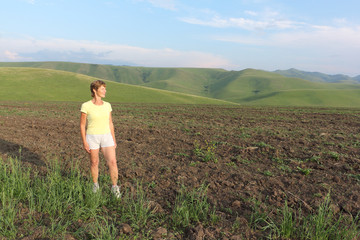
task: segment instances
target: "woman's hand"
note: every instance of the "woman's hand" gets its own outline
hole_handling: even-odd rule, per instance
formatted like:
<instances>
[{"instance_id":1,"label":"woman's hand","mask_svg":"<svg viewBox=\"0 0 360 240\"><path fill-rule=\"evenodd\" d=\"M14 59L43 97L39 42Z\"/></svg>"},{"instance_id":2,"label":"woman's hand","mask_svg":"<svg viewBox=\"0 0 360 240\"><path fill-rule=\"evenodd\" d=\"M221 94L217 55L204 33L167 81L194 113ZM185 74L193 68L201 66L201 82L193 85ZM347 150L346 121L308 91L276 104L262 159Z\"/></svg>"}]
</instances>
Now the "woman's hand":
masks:
<instances>
[{"instance_id":1,"label":"woman's hand","mask_svg":"<svg viewBox=\"0 0 360 240\"><path fill-rule=\"evenodd\" d=\"M83 148L84 148L86 152L90 154L90 148L88 143L86 142L84 143L83 144Z\"/></svg>"}]
</instances>

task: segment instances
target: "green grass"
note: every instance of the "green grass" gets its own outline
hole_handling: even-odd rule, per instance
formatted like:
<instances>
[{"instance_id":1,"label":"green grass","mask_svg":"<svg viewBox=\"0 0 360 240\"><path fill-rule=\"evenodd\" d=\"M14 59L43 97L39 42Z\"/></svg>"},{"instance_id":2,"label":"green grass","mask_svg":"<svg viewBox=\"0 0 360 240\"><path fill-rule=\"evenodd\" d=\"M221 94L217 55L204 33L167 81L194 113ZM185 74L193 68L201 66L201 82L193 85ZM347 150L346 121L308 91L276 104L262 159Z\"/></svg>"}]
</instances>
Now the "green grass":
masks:
<instances>
[{"instance_id":1,"label":"green grass","mask_svg":"<svg viewBox=\"0 0 360 240\"><path fill-rule=\"evenodd\" d=\"M61 71L35 68L0 68L0 83L2 87L0 90L0 100L13 101L73 101L82 102L91 98L89 88L91 82L95 80L94 78L84 75ZM231 104L231 103L219 100L201 97L161 90L113 82L111 81L106 81L107 87L107 96L105 100L111 102L134 103L163 103L186 104Z\"/></svg>"},{"instance_id":2,"label":"green grass","mask_svg":"<svg viewBox=\"0 0 360 240\"><path fill-rule=\"evenodd\" d=\"M253 227L261 230L267 233L267 239L288 239L311 240L325 240L329 239L340 240L349 240L358 239L360 236L360 227L358 223L359 219L358 216L354 217L350 215L335 214L331 207L331 202L330 195L329 193L315 212L307 216L304 216L301 210L296 211L288 206L287 201L282 208L278 210L277 215L270 217L271 216L259 208L259 203L254 204L253 212L251 218L251 223Z\"/></svg>"},{"instance_id":3,"label":"green grass","mask_svg":"<svg viewBox=\"0 0 360 240\"><path fill-rule=\"evenodd\" d=\"M122 199L115 199L108 188L101 187L99 193L93 194L89 178L81 172L76 164L69 168L60 165L58 160L49 161L46 173L41 174L28 167L23 167L20 160L9 158L5 161L0 158L0 194L0 238L18 239L32 233L37 228L43 229L42 238L65 239L67 233L79 239L115 239L118 235L125 239L137 239L138 235L145 239L151 239L151 232L162 224L176 232L182 233L186 227L195 225L200 222L209 226L218 222L219 218L215 212L216 208L210 205L207 199L207 186L203 185L198 188L191 190L182 185L173 205L169 205L171 213L167 215L155 209L149 195L151 184L145 188L140 182L135 180L135 187L131 192L129 188L122 189ZM133 232L131 236L122 235L118 226L124 223L130 224ZM109 179L100 179L100 186L105 186Z\"/></svg>"},{"instance_id":4,"label":"green grass","mask_svg":"<svg viewBox=\"0 0 360 240\"><path fill-rule=\"evenodd\" d=\"M33 226L39 226L46 225L47 229L43 234L50 237L61 236L67 233L72 225L81 220L98 221L98 215L101 210L100 206L106 204L108 200L92 193L89 185L79 173L76 166L68 172L64 172L57 161L48 166L49 172L45 177L40 177L37 172L33 172L30 168L23 168L16 159L9 158L7 163L2 162L0 166L0 178L2 183L0 187L1 197L0 224L0 235L13 239L20 237L24 234L18 231L18 224L23 225L25 229L31 230ZM80 231L75 234L79 237L83 236L85 233ZM23 214L20 210L27 210L29 214ZM91 231L87 233L92 235L96 233Z\"/></svg>"},{"instance_id":5,"label":"green grass","mask_svg":"<svg viewBox=\"0 0 360 240\"><path fill-rule=\"evenodd\" d=\"M212 209L211 205L208 203L207 196L207 187L203 184L197 189L192 190L194 191L189 191L186 187L182 186L178 195L176 199L175 204L171 218L173 227L182 229L199 222L206 224L216 223L219 219L215 212L216 208Z\"/></svg>"},{"instance_id":6,"label":"green grass","mask_svg":"<svg viewBox=\"0 0 360 240\"><path fill-rule=\"evenodd\" d=\"M117 82L147 87L212 98L228 101L245 105L258 105L262 106L266 105L277 106L315 106L338 107L358 107L360 103L360 84L331 83L313 82L298 78L288 77L275 73L264 71L251 69L247 69L240 71L228 71L221 69L177 68L155 68L135 67L94 64L71 63L67 62L27 62L23 63L0 63L0 66L7 67L27 67L53 69L72 72ZM148 100L149 96L145 94L138 88L134 88L128 91L142 92L141 94L131 93L132 98L131 102L140 102L140 100ZM159 99L158 102L166 102L167 97L165 92L161 92L163 93L151 99ZM121 91L124 95L122 101L129 98L126 91ZM185 101L182 95L178 95L176 101Z\"/></svg>"}]
</instances>

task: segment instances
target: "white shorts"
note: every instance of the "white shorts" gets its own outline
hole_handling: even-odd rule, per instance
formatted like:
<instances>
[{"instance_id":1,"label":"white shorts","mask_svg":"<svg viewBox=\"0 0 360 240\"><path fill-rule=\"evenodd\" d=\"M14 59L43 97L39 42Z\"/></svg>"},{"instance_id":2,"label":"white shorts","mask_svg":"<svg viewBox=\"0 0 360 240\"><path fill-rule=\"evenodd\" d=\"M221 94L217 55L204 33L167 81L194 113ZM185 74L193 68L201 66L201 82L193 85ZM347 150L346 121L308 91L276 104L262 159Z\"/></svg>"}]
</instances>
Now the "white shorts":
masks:
<instances>
[{"instance_id":1,"label":"white shorts","mask_svg":"<svg viewBox=\"0 0 360 240\"><path fill-rule=\"evenodd\" d=\"M101 147L108 147L115 146L114 140L113 139L111 133L106 133L108 134L87 135L86 134L86 139L90 149L98 149Z\"/></svg>"}]
</instances>

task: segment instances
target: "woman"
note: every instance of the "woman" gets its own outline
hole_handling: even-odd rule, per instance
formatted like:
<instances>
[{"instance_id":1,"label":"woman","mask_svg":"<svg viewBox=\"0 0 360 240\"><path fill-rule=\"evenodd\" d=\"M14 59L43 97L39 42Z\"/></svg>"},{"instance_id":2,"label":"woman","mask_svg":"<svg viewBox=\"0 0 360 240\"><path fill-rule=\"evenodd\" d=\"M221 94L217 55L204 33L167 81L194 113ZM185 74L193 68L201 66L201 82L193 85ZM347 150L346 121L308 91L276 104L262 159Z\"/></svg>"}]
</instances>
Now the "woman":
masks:
<instances>
[{"instance_id":1,"label":"woman","mask_svg":"<svg viewBox=\"0 0 360 240\"><path fill-rule=\"evenodd\" d=\"M106 83L100 80L98 80L91 83L90 88L92 98L93 99L82 104L81 109L80 130L84 149L90 155L91 169L91 173L94 185L93 186L93 192L97 192L99 189L98 179L99 169L99 150L100 147L108 165L112 184L111 192L118 198L120 197L120 190L117 184L118 180L118 170L116 158L116 142L113 123L111 114L112 110L110 103L101 100L106 96ZM87 123L87 129L86 126L86 121Z\"/></svg>"}]
</instances>

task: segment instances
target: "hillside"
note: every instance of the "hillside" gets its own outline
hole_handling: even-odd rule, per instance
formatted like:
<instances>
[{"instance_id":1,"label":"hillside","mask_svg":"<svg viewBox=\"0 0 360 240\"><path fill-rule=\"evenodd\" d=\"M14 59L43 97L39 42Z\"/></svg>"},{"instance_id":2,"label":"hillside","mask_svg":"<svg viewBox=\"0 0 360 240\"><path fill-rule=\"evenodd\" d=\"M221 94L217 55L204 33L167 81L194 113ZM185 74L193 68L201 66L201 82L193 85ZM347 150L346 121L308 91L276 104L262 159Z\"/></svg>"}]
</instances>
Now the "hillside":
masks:
<instances>
[{"instance_id":1,"label":"hillside","mask_svg":"<svg viewBox=\"0 0 360 240\"><path fill-rule=\"evenodd\" d=\"M89 76L57 70L30 68L3 68L0 68L0 83L2 87L0 89L0 100L5 101L87 101L90 97L89 85L95 79ZM114 81L106 81L108 90L107 93L106 101L128 103L160 103L193 104L231 104L223 101L201 97L155 89L113 82Z\"/></svg>"},{"instance_id":2,"label":"hillside","mask_svg":"<svg viewBox=\"0 0 360 240\"><path fill-rule=\"evenodd\" d=\"M67 62L8 62L6 63L0 63L0 67L25 67L51 69L66 71L82 74L98 78L105 79L117 82L154 88L167 90L208 97L212 97L207 88L210 83L217 80L219 73L227 73L227 71L219 69L198 69L168 68L153 68L137 67L119 66L96 64L73 63Z\"/></svg>"},{"instance_id":3,"label":"hillside","mask_svg":"<svg viewBox=\"0 0 360 240\"><path fill-rule=\"evenodd\" d=\"M177 68L153 68L89 64L62 62L27 62L25 63L0 63L0 66L17 66L54 69L78 73L122 83L154 88L205 97L219 99L232 102L249 105L269 105L292 106L318 106L341 107L358 107L360 104L360 84L319 82L320 79L310 81L299 78L284 76L280 74L264 71L251 69L247 69L240 71L228 71L221 69ZM303 76L301 71L293 70L294 73L298 73L299 77Z\"/></svg>"},{"instance_id":4,"label":"hillside","mask_svg":"<svg viewBox=\"0 0 360 240\"><path fill-rule=\"evenodd\" d=\"M360 85L333 83L334 84L310 82L302 79L284 77L274 73L248 69L240 72L236 78L223 87L221 92L218 97L223 99L249 105L264 105L287 106L321 106L344 107L358 107L360 103Z\"/></svg>"}]
</instances>

